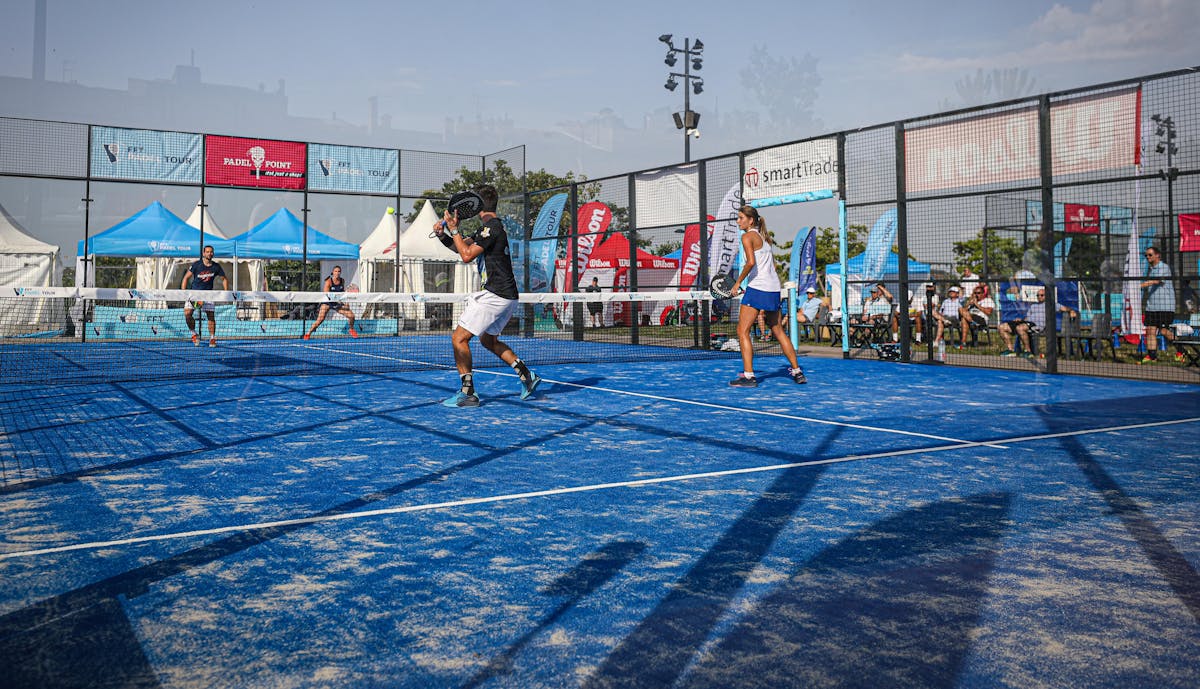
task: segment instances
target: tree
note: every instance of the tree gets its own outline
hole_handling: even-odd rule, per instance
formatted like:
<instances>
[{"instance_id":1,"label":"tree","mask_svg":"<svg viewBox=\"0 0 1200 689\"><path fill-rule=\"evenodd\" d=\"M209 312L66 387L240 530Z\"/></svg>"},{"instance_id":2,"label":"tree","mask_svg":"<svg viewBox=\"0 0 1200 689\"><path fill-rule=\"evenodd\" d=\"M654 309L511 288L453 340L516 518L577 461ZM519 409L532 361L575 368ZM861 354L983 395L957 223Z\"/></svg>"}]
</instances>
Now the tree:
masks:
<instances>
[{"instance_id":1,"label":"tree","mask_svg":"<svg viewBox=\"0 0 1200 689\"><path fill-rule=\"evenodd\" d=\"M986 73L980 67L974 75L967 75L955 81L955 89L961 103L955 104L948 100L942 102L943 107L948 109L956 107L970 107L990 103L1017 99L1034 93L1035 81L1025 68L994 69Z\"/></svg>"},{"instance_id":2,"label":"tree","mask_svg":"<svg viewBox=\"0 0 1200 689\"><path fill-rule=\"evenodd\" d=\"M423 191L421 199L414 202L413 211L405 217L405 221L411 223L419 212L426 198L447 198L458 192L472 189L482 184L491 184L497 188L501 201L501 215L505 213L504 203L506 199L519 199L527 191L530 205L528 215L531 223L545 202L554 195L566 191L570 184L577 184L577 200L580 205L600 197L601 185L597 183L588 184L585 176L577 180L573 172L568 171L564 176L555 175L544 170L526 172L524 183L505 160L497 160L491 169L483 171L461 167L454 178L444 183L441 189ZM608 233L629 228L629 208L608 203L614 216ZM574 221L564 213L560 222L558 236L562 237L574 232ZM463 225L463 230L467 235L478 229L478 220L471 220ZM512 216L513 220L523 225L525 218Z\"/></svg>"},{"instance_id":3,"label":"tree","mask_svg":"<svg viewBox=\"0 0 1200 689\"><path fill-rule=\"evenodd\" d=\"M955 269L959 274L966 267L986 279L1011 276L1021 269L1024 251L1019 243L1014 239L1006 237L999 237L994 234L987 234L987 275L983 275L984 263L984 236L987 230L981 230L975 238L966 241L954 243L953 248L955 259Z\"/></svg>"},{"instance_id":4,"label":"tree","mask_svg":"<svg viewBox=\"0 0 1200 689\"><path fill-rule=\"evenodd\" d=\"M819 270L822 265L839 262L839 241L837 228L829 227L820 227L816 239L816 262ZM848 225L847 230L847 245L848 257L857 255L865 251L866 245L863 235L868 234L868 228L863 225Z\"/></svg>"},{"instance_id":5,"label":"tree","mask_svg":"<svg viewBox=\"0 0 1200 689\"><path fill-rule=\"evenodd\" d=\"M650 252L658 256L664 256L674 251L682 249L682 241L670 241L656 246ZM643 248L647 247L651 244L650 240L639 237L637 241L639 248Z\"/></svg>"},{"instance_id":6,"label":"tree","mask_svg":"<svg viewBox=\"0 0 1200 689\"><path fill-rule=\"evenodd\" d=\"M822 125L813 115L813 107L817 98L817 88L822 82L817 70L818 59L807 53L801 58L774 58L770 56L765 46L755 46L752 50L749 66L739 72L743 86L766 108L771 124L788 133L790 138L796 138L817 130Z\"/></svg>"}]
</instances>

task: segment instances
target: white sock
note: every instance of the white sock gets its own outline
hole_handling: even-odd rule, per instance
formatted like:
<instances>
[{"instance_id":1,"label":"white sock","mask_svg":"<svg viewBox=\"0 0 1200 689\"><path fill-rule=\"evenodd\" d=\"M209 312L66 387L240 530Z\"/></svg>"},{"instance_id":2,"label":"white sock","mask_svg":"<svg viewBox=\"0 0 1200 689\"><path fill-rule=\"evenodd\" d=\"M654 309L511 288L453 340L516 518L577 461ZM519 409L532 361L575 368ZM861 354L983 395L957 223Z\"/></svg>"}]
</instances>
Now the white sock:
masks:
<instances>
[{"instance_id":1,"label":"white sock","mask_svg":"<svg viewBox=\"0 0 1200 689\"><path fill-rule=\"evenodd\" d=\"M754 372L750 371L744 371L743 373L743 377L750 379L754 379L756 377L755 376Z\"/></svg>"}]
</instances>

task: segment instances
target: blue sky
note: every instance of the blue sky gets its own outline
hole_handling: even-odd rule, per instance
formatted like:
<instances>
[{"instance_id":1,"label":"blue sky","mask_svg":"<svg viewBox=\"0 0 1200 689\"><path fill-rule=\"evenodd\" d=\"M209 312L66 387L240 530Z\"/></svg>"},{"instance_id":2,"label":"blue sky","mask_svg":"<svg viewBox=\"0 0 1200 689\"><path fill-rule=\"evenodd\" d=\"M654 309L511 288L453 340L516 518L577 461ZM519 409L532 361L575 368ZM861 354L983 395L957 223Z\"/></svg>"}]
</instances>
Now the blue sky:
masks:
<instances>
[{"instance_id":1,"label":"blue sky","mask_svg":"<svg viewBox=\"0 0 1200 689\"><path fill-rule=\"evenodd\" d=\"M1109 0L1055 3L1032 0L972 2L850 0L839 4L789 1L656 3L619 0L593 4L539 1L424 3L366 0L262 0L190 2L171 0L49 0L46 78L109 88L126 88L128 78L169 79L175 65L196 61L205 82L274 90L280 78L286 82L290 115L367 122L367 98L374 95L397 128L440 131L445 118L508 117L520 128L550 130L609 111L630 127L663 126L663 137L678 137L665 112L682 109L682 91L668 92L662 86L668 71L659 34L703 39L705 92L692 98L692 107L706 117L735 110L762 111L739 77L756 45L778 60L814 56L821 82L813 109L825 132L877 123L960 104L954 82L980 69L1017 68L1026 70L1037 93L1200 64L1192 32L1200 22L1200 4L1194 0ZM8 0L0 12L0 76L30 75L34 0ZM693 157L711 156L773 141L723 141L707 136L693 144ZM592 176L656 164L627 153L625 159L607 160Z\"/></svg>"}]
</instances>

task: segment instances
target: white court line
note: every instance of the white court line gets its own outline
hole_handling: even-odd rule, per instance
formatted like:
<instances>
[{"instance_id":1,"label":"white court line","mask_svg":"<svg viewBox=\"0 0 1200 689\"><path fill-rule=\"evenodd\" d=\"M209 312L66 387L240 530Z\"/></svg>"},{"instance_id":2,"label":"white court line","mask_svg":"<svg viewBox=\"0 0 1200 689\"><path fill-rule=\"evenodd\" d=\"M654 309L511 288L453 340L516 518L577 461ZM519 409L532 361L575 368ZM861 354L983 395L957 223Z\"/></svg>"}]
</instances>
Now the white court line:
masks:
<instances>
[{"instance_id":1,"label":"white court line","mask_svg":"<svg viewBox=\"0 0 1200 689\"><path fill-rule=\"evenodd\" d=\"M331 515L281 520L130 538L79 543L69 545L0 554L2 560L83 550L94 550L113 547L265 529L315 524L428 511L457 507L486 504L622 488L631 488L701 479L760 473L796 468L825 465L917 454L949 451L988 446L984 443L967 442L944 446L854 455L836 458L716 471L559 488L528 492L405 506ZM1199 422L1200 416L1184 419L1009 438L1003 441L1010 444L1065 437L1095 434Z\"/></svg>"},{"instance_id":2,"label":"white court line","mask_svg":"<svg viewBox=\"0 0 1200 689\"><path fill-rule=\"evenodd\" d=\"M543 378L543 382L597 391L729 411L820 424L884 433L910 436L955 443L967 443L984 446L995 449L1007 449L1005 446L991 443L978 443L964 439L879 427L753 409L650 394ZM449 369L455 367L440 364L340 350L325 350L339 353L360 355L365 357L387 359L424 364L428 366ZM518 377L513 373L478 369L473 373L510 377Z\"/></svg>"}]
</instances>

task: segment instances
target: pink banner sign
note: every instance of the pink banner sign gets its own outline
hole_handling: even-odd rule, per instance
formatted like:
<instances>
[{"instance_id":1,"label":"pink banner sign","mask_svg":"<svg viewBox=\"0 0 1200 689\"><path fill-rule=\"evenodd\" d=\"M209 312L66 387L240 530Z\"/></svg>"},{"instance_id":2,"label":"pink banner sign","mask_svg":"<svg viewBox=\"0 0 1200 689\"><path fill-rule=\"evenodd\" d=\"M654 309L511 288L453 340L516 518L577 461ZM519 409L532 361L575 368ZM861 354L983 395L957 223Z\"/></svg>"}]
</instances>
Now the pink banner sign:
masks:
<instances>
[{"instance_id":1,"label":"pink banner sign","mask_svg":"<svg viewBox=\"0 0 1200 689\"><path fill-rule=\"evenodd\" d=\"M207 184L278 189L304 189L306 182L306 148L304 143L208 135L205 139L205 171Z\"/></svg>"}]
</instances>

